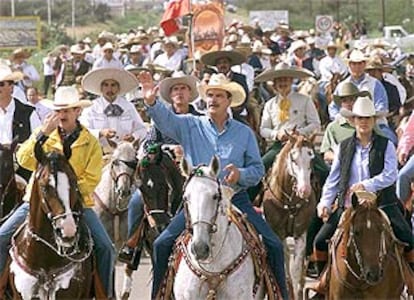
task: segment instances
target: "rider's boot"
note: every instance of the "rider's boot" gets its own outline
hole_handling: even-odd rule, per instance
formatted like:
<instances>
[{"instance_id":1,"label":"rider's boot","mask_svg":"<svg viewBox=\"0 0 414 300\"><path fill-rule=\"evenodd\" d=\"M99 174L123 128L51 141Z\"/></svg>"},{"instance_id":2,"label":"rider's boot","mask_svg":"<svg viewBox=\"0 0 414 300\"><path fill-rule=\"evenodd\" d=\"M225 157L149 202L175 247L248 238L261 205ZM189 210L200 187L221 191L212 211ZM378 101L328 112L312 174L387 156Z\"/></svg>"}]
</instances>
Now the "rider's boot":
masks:
<instances>
[{"instance_id":1,"label":"rider's boot","mask_svg":"<svg viewBox=\"0 0 414 300\"><path fill-rule=\"evenodd\" d=\"M134 252L135 248L131 247L126 244L124 244L120 250L118 254L118 260L124 263L129 264L130 264L134 256Z\"/></svg>"},{"instance_id":2,"label":"rider's boot","mask_svg":"<svg viewBox=\"0 0 414 300\"><path fill-rule=\"evenodd\" d=\"M316 268L318 272L318 280L312 288L315 292L316 290L316 295L311 298L312 299L323 299L325 298L324 294L325 294L327 282L327 277L326 279L327 272L325 271L326 267L327 261L316 261L315 264L316 264Z\"/></svg>"},{"instance_id":3,"label":"rider's boot","mask_svg":"<svg viewBox=\"0 0 414 300\"><path fill-rule=\"evenodd\" d=\"M136 247L134 250L134 252L131 260L129 264L128 263L128 268L131 270L137 270L140 263L141 258L142 248L140 247Z\"/></svg>"}]
</instances>

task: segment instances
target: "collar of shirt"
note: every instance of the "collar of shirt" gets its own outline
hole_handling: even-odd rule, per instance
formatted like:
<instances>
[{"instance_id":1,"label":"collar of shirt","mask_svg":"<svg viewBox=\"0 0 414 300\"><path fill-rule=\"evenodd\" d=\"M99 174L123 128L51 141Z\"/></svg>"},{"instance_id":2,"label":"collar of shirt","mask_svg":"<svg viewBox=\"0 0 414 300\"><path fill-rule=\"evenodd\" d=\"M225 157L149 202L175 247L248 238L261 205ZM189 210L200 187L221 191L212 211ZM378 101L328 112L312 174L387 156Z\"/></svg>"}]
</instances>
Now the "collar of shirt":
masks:
<instances>
[{"instance_id":1,"label":"collar of shirt","mask_svg":"<svg viewBox=\"0 0 414 300\"><path fill-rule=\"evenodd\" d=\"M7 107L0 109L0 113L4 115L13 115L15 110L15 104L14 99L12 99Z\"/></svg>"},{"instance_id":2,"label":"collar of shirt","mask_svg":"<svg viewBox=\"0 0 414 300\"><path fill-rule=\"evenodd\" d=\"M279 103L279 101L280 101L287 98L287 99L291 99L293 96L294 91L291 88L291 90L286 97L284 97L279 93L278 92L276 96L277 98L277 103Z\"/></svg>"},{"instance_id":3,"label":"collar of shirt","mask_svg":"<svg viewBox=\"0 0 414 300\"><path fill-rule=\"evenodd\" d=\"M218 128L217 128L216 124L213 119L209 116L207 114L207 118L209 122L209 123L214 129L217 133L219 135L220 135L227 131L231 125L232 120L233 119L228 116L228 117L224 124L224 128L223 131L219 132Z\"/></svg>"},{"instance_id":4,"label":"collar of shirt","mask_svg":"<svg viewBox=\"0 0 414 300\"><path fill-rule=\"evenodd\" d=\"M357 80L352 77L351 76L350 81L358 86L360 84L366 79L366 75L365 73L360 77L362 78L357 79Z\"/></svg>"}]
</instances>

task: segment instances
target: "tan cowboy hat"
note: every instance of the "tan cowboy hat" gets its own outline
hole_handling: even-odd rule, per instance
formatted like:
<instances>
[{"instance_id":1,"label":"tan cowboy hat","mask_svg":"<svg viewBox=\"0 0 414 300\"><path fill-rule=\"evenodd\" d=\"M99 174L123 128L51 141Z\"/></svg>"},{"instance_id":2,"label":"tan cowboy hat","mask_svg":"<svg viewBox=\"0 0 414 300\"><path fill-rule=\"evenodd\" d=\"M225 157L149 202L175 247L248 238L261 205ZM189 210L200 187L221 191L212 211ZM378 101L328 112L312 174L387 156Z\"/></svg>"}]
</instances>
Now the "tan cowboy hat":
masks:
<instances>
[{"instance_id":1,"label":"tan cowboy hat","mask_svg":"<svg viewBox=\"0 0 414 300\"><path fill-rule=\"evenodd\" d=\"M134 45L130 48L129 53L140 53L142 49L142 46L140 45Z\"/></svg>"},{"instance_id":2,"label":"tan cowboy hat","mask_svg":"<svg viewBox=\"0 0 414 300\"><path fill-rule=\"evenodd\" d=\"M348 60L346 61L351 62L364 62L368 60L366 56L364 55L362 51L355 49L351 52L351 53Z\"/></svg>"},{"instance_id":3,"label":"tan cowboy hat","mask_svg":"<svg viewBox=\"0 0 414 300\"><path fill-rule=\"evenodd\" d=\"M25 49L21 48L16 48L12 53L10 60L12 61L16 58L19 57L23 57L21 58L27 59L31 56L30 52Z\"/></svg>"},{"instance_id":4,"label":"tan cowboy hat","mask_svg":"<svg viewBox=\"0 0 414 300\"><path fill-rule=\"evenodd\" d=\"M230 47L226 47L225 49L216 51L209 52L202 55L201 60L205 65L214 66L216 66L218 60L222 58L227 58L232 66L235 65L239 65L246 61L246 57L240 52L234 50Z\"/></svg>"},{"instance_id":5,"label":"tan cowboy hat","mask_svg":"<svg viewBox=\"0 0 414 300\"><path fill-rule=\"evenodd\" d=\"M112 43L111 42L107 42L107 44L106 42L102 48L102 51L109 50L110 50L114 51L114 47Z\"/></svg>"},{"instance_id":6,"label":"tan cowboy hat","mask_svg":"<svg viewBox=\"0 0 414 300\"><path fill-rule=\"evenodd\" d=\"M171 103L170 93L173 86L178 84L182 84L187 85L190 89L190 102L194 101L199 95L197 88L198 79L193 76L184 74L182 71L177 71L172 74L172 77L166 78L161 81L159 87L161 98Z\"/></svg>"},{"instance_id":7,"label":"tan cowboy hat","mask_svg":"<svg viewBox=\"0 0 414 300\"><path fill-rule=\"evenodd\" d=\"M0 66L0 82L5 81L11 81L15 82L19 81L23 79L24 75L22 72L16 71L12 71L12 70L7 64L1 63Z\"/></svg>"},{"instance_id":8,"label":"tan cowboy hat","mask_svg":"<svg viewBox=\"0 0 414 300\"><path fill-rule=\"evenodd\" d=\"M84 54L86 52L85 49L81 49L81 47L77 44L73 45L70 48L70 53L73 54Z\"/></svg>"},{"instance_id":9,"label":"tan cowboy hat","mask_svg":"<svg viewBox=\"0 0 414 300\"><path fill-rule=\"evenodd\" d=\"M345 117L383 117L387 115L387 113L383 112L376 112L373 101L367 96L363 97L358 97L353 106L352 111L347 110L342 108L340 111L340 114Z\"/></svg>"},{"instance_id":10,"label":"tan cowboy hat","mask_svg":"<svg viewBox=\"0 0 414 300\"><path fill-rule=\"evenodd\" d=\"M143 71L152 73L150 72L152 71L148 68L140 66L137 66L130 64L126 66L125 65L124 70L125 70L132 73L133 74L138 74Z\"/></svg>"},{"instance_id":11,"label":"tan cowboy hat","mask_svg":"<svg viewBox=\"0 0 414 300\"><path fill-rule=\"evenodd\" d=\"M235 107L239 106L244 103L246 95L244 90L242 86L235 82L230 81L224 74L218 73L220 74L212 74L210 79L208 85L199 85L199 90L200 96L204 99L206 99L206 94L209 89L220 89L224 90L228 92L232 95L231 107Z\"/></svg>"},{"instance_id":12,"label":"tan cowboy hat","mask_svg":"<svg viewBox=\"0 0 414 300\"><path fill-rule=\"evenodd\" d=\"M92 102L89 100L80 100L79 94L77 89L73 86L61 86L56 89L54 100L41 100L41 103L45 106L53 110L59 110L78 107L84 108L92 105Z\"/></svg>"},{"instance_id":13,"label":"tan cowboy hat","mask_svg":"<svg viewBox=\"0 0 414 300\"><path fill-rule=\"evenodd\" d=\"M96 95L101 95L101 83L105 80L113 80L119 83L120 88L119 95L123 95L135 88L139 85L137 78L131 73L123 69L115 68L99 68L90 71L83 77L82 82L82 86L84 89L86 91Z\"/></svg>"},{"instance_id":14,"label":"tan cowboy hat","mask_svg":"<svg viewBox=\"0 0 414 300\"><path fill-rule=\"evenodd\" d=\"M390 47L391 45L391 44L383 40L384 39L377 38L376 40L375 38L371 45L373 47L377 48L381 48Z\"/></svg>"},{"instance_id":15,"label":"tan cowboy hat","mask_svg":"<svg viewBox=\"0 0 414 300\"><path fill-rule=\"evenodd\" d=\"M313 77L314 75L312 72L306 69L297 67L295 66L290 66L286 63L284 62L280 62L272 69L270 69L266 70L257 76L255 80L257 82L265 82L278 78L285 77L300 78Z\"/></svg>"},{"instance_id":16,"label":"tan cowboy hat","mask_svg":"<svg viewBox=\"0 0 414 300\"><path fill-rule=\"evenodd\" d=\"M367 91L359 91L358 87L351 82L341 82L338 86L338 93L337 95L333 95L333 99L336 104L340 106L341 101L343 98L352 97L363 97L367 96L370 97L370 93Z\"/></svg>"},{"instance_id":17,"label":"tan cowboy hat","mask_svg":"<svg viewBox=\"0 0 414 300\"><path fill-rule=\"evenodd\" d=\"M367 63L365 67L365 70L382 70L384 67L380 58L377 57L377 58L370 59Z\"/></svg>"},{"instance_id":18,"label":"tan cowboy hat","mask_svg":"<svg viewBox=\"0 0 414 300\"><path fill-rule=\"evenodd\" d=\"M326 45L326 49L333 48L338 49L338 46L335 42L331 41Z\"/></svg>"}]
</instances>

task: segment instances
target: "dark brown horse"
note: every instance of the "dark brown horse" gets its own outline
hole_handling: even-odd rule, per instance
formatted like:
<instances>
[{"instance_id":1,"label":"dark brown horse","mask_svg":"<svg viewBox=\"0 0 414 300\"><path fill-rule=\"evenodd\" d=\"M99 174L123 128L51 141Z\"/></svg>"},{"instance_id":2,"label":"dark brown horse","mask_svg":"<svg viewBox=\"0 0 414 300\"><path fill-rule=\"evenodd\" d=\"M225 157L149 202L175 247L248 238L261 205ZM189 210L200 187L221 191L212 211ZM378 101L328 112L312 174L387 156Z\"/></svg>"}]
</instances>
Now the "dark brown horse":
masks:
<instances>
[{"instance_id":1,"label":"dark brown horse","mask_svg":"<svg viewBox=\"0 0 414 300\"><path fill-rule=\"evenodd\" d=\"M68 158L56 152L44 153L40 144L35 145L35 156L38 162L30 198L30 211L25 223L18 230L12 239L10 273L10 282L16 298L18 293L24 299L38 298L43 299L80 299L91 298L92 278L92 254L93 243L90 232L82 220L82 201L77 184L77 179L73 169L68 162Z\"/></svg>"},{"instance_id":2,"label":"dark brown horse","mask_svg":"<svg viewBox=\"0 0 414 300\"><path fill-rule=\"evenodd\" d=\"M184 179L175 161L173 156L168 149L163 150L159 144L148 147L148 154L139 161L136 173L137 180L136 183L141 192L144 205L144 216L135 234L127 243L132 248L138 247L138 251L134 255L133 264L127 266L125 274L123 289L121 296L122 299L128 299L131 290L132 282L132 272L138 268L141 253L141 249L145 247L148 253L152 254L153 243L158 236L168 225L171 219L181 204Z\"/></svg>"},{"instance_id":3,"label":"dark brown horse","mask_svg":"<svg viewBox=\"0 0 414 300\"><path fill-rule=\"evenodd\" d=\"M289 140L282 149L273 165L270 176L265 190L263 206L266 219L272 228L280 238L284 241L285 251L287 279L291 286L294 299L302 299L302 292L304 284L304 268L306 237L306 232L316 205L316 201L315 192L311 184L312 161L315 155L312 140L300 135L290 136ZM290 250L286 242L287 237L293 237L295 242L294 255L293 262L290 258Z\"/></svg>"},{"instance_id":4,"label":"dark brown horse","mask_svg":"<svg viewBox=\"0 0 414 300\"><path fill-rule=\"evenodd\" d=\"M23 193L20 189L18 189L15 177L13 156L17 145L17 139L14 139L11 145L8 146L0 144L0 225L8 218L21 203L21 200Z\"/></svg>"},{"instance_id":5,"label":"dark brown horse","mask_svg":"<svg viewBox=\"0 0 414 300\"><path fill-rule=\"evenodd\" d=\"M329 299L399 299L404 286L404 281L402 275L402 263L401 253L403 249L401 244L394 236L389 220L383 211L377 208L375 204L365 205L357 205L345 211L340 224L331 244L331 268L328 283Z\"/></svg>"}]
</instances>

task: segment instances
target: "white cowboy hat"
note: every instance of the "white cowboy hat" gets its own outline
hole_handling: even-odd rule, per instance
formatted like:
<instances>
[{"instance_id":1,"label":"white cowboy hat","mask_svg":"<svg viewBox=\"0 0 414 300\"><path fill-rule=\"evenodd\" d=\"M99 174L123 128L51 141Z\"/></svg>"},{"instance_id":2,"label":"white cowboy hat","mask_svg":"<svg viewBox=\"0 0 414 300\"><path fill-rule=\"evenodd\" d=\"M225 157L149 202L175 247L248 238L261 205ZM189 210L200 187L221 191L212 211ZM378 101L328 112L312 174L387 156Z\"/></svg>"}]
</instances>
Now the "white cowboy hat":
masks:
<instances>
[{"instance_id":1,"label":"white cowboy hat","mask_svg":"<svg viewBox=\"0 0 414 300\"><path fill-rule=\"evenodd\" d=\"M266 82L277 78L286 77L298 78L313 77L314 75L312 72L306 69L297 67L295 66L290 66L286 63L284 62L280 62L272 69L270 69L266 70L257 76L255 80L257 82Z\"/></svg>"},{"instance_id":2,"label":"white cowboy hat","mask_svg":"<svg viewBox=\"0 0 414 300\"><path fill-rule=\"evenodd\" d=\"M307 43L302 40L298 40L294 41L291 45L288 50L291 54L292 53L301 48L305 48L306 50L307 46Z\"/></svg>"},{"instance_id":3,"label":"white cowboy hat","mask_svg":"<svg viewBox=\"0 0 414 300\"><path fill-rule=\"evenodd\" d=\"M12 81L16 82L22 80L24 75L23 74L22 72L14 71L12 71L10 67L7 65L3 63L1 63L0 66L0 82L3 81Z\"/></svg>"},{"instance_id":4,"label":"white cowboy hat","mask_svg":"<svg viewBox=\"0 0 414 300\"><path fill-rule=\"evenodd\" d=\"M363 62L367 61L367 57L364 55L362 51L355 49L351 52L351 53L349 57L348 62Z\"/></svg>"},{"instance_id":5,"label":"white cowboy hat","mask_svg":"<svg viewBox=\"0 0 414 300\"><path fill-rule=\"evenodd\" d=\"M186 75L181 71L177 71L172 74L172 77L166 78L161 81L159 87L161 98L165 100L170 103L171 103L170 93L171 89L174 85L181 84L187 85L190 89L190 102L194 101L199 95L197 88L198 79L195 77L190 75Z\"/></svg>"},{"instance_id":6,"label":"white cowboy hat","mask_svg":"<svg viewBox=\"0 0 414 300\"><path fill-rule=\"evenodd\" d=\"M59 110L78 107L84 108L92 105L92 102L88 100L80 100L78 90L73 86L61 86L56 89L54 100L41 100L41 103L45 106L53 110Z\"/></svg>"},{"instance_id":7,"label":"white cowboy hat","mask_svg":"<svg viewBox=\"0 0 414 300\"><path fill-rule=\"evenodd\" d=\"M347 110L342 108L340 111L340 114L345 117L382 117L387 115L387 113L383 112L376 112L373 101L370 97L366 96L362 97L358 97L353 106L352 111Z\"/></svg>"},{"instance_id":8,"label":"white cowboy hat","mask_svg":"<svg viewBox=\"0 0 414 300\"><path fill-rule=\"evenodd\" d=\"M81 49L81 47L77 44L73 45L70 48L71 55L72 54L83 54L85 53L85 49Z\"/></svg>"},{"instance_id":9,"label":"white cowboy hat","mask_svg":"<svg viewBox=\"0 0 414 300\"><path fill-rule=\"evenodd\" d=\"M115 68L98 68L90 71L83 77L82 82L82 86L84 90L93 94L98 95L102 95L101 88L101 83L105 80L113 80L119 83L119 95L123 95L135 88L139 85L137 78L131 73L123 69Z\"/></svg>"},{"instance_id":10,"label":"white cowboy hat","mask_svg":"<svg viewBox=\"0 0 414 300\"><path fill-rule=\"evenodd\" d=\"M232 95L231 100L231 107L236 107L241 105L245 100L246 95L244 90L242 86L235 82L230 81L224 74L218 73L220 74L212 74L210 79L208 85L199 85L199 93L204 100L206 98L206 94L209 89L220 89L224 90L228 92Z\"/></svg>"},{"instance_id":11,"label":"white cowboy hat","mask_svg":"<svg viewBox=\"0 0 414 300\"><path fill-rule=\"evenodd\" d=\"M134 45L130 48L129 53L140 53L142 49L142 46L140 45Z\"/></svg>"},{"instance_id":12,"label":"white cowboy hat","mask_svg":"<svg viewBox=\"0 0 414 300\"><path fill-rule=\"evenodd\" d=\"M111 42L107 42L107 44L106 42L102 48L102 51L109 50L110 50L114 51L114 47L112 43Z\"/></svg>"}]
</instances>

